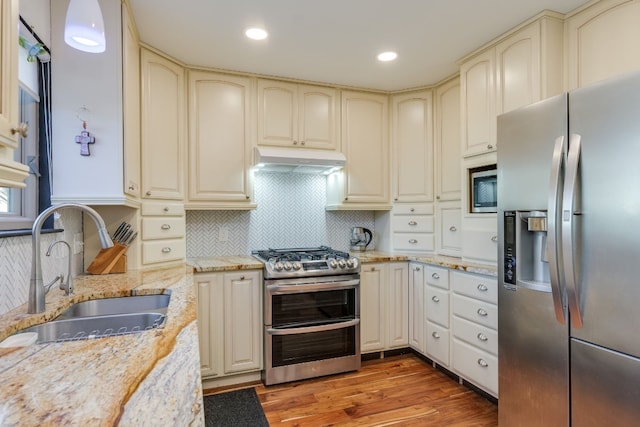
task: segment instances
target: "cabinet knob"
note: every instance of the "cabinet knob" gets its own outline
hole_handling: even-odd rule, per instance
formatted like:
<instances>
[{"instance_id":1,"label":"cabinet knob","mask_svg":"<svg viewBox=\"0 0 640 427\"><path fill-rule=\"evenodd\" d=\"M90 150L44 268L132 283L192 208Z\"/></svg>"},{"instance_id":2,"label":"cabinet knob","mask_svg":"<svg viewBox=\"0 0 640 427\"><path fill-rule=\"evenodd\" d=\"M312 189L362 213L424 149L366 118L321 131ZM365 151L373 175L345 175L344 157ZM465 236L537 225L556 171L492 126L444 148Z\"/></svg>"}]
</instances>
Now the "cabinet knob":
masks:
<instances>
[{"instance_id":1,"label":"cabinet knob","mask_svg":"<svg viewBox=\"0 0 640 427\"><path fill-rule=\"evenodd\" d=\"M488 364L484 359L480 358L477 361L478 365L479 365L484 368L488 367Z\"/></svg>"},{"instance_id":2,"label":"cabinet knob","mask_svg":"<svg viewBox=\"0 0 640 427\"><path fill-rule=\"evenodd\" d=\"M244 275L240 277L240 280L243 281L245 280L245 276Z\"/></svg>"},{"instance_id":3,"label":"cabinet knob","mask_svg":"<svg viewBox=\"0 0 640 427\"><path fill-rule=\"evenodd\" d=\"M440 200L440 195L437 195L436 198L438 200Z\"/></svg>"},{"instance_id":4,"label":"cabinet knob","mask_svg":"<svg viewBox=\"0 0 640 427\"><path fill-rule=\"evenodd\" d=\"M415 221L410 221L409 220L408 225L413 226L417 225L417 222Z\"/></svg>"},{"instance_id":5,"label":"cabinet knob","mask_svg":"<svg viewBox=\"0 0 640 427\"><path fill-rule=\"evenodd\" d=\"M435 331L432 333L432 337L436 339L439 339L440 337L440 335L436 332Z\"/></svg>"},{"instance_id":6,"label":"cabinet knob","mask_svg":"<svg viewBox=\"0 0 640 427\"><path fill-rule=\"evenodd\" d=\"M491 144L488 144L487 147L487 149L491 150L492 149L495 147Z\"/></svg>"},{"instance_id":7,"label":"cabinet knob","mask_svg":"<svg viewBox=\"0 0 640 427\"><path fill-rule=\"evenodd\" d=\"M486 317L488 314L489 313L485 310L481 308L480 307L477 311L477 314L483 317Z\"/></svg>"},{"instance_id":8,"label":"cabinet knob","mask_svg":"<svg viewBox=\"0 0 640 427\"><path fill-rule=\"evenodd\" d=\"M498 238L497 235L495 235L491 237L491 241L493 242L497 242Z\"/></svg>"},{"instance_id":9,"label":"cabinet knob","mask_svg":"<svg viewBox=\"0 0 640 427\"><path fill-rule=\"evenodd\" d=\"M248 200L251 198L249 197L251 196L247 195L244 197Z\"/></svg>"},{"instance_id":10,"label":"cabinet knob","mask_svg":"<svg viewBox=\"0 0 640 427\"><path fill-rule=\"evenodd\" d=\"M415 270L416 271L420 271L421 270L420 267L415 267L414 271Z\"/></svg>"},{"instance_id":11,"label":"cabinet knob","mask_svg":"<svg viewBox=\"0 0 640 427\"><path fill-rule=\"evenodd\" d=\"M482 333L478 333L477 336L477 338L481 341L486 342L488 339L488 337Z\"/></svg>"},{"instance_id":12,"label":"cabinet knob","mask_svg":"<svg viewBox=\"0 0 640 427\"><path fill-rule=\"evenodd\" d=\"M408 242L411 244L415 244L419 242L415 239L410 239Z\"/></svg>"},{"instance_id":13,"label":"cabinet knob","mask_svg":"<svg viewBox=\"0 0 640 427\"><path fill-rule=\"evenodd\" d=\"M162 253L169 253L171 252L171 248L169 247L165 247L161 249Z\"/></svg>"},{"instance_id":14,"label":"cabinet knob","mask_svg":"<svg viewBox=\"0 0 640 427\"><path fill-rule=\"evenodd\" d=\"M26 138L28 133L28 126L25 122L21 123L17 126L11 128L11 134L14 135L18 134L21 138Z\"/></svg>"},{"instance_id":15,"label":"cabinet knob","mask_svg":"<svg viewBox=\"0 0 640 427\"><path fill-rule=\"evenodd\" d=\"M172 227L168 224L162 224L161 227L162 230L170 230L171 228Z\"/></svg>"},{"instance_id":16,"label":"cabinet knob","mask_svg":"<svg viewBox=\"0 0 640 427\"><path fill-rule=\"evenodd\" d=\"M438 303L440 302L440 300L437 296L433 296L432 299L433 302Z\"/></svg>"},{"instance_id":17,"label":"cabinet knob","mask_svg":"<svg viewBox=\"0 0 640 427\"><path fill-rule=\"evenodd\" d=\"M168 207L164 207L163 210L165 213L169 212L169 208Z\"/></svg>"},{"instance_id":18,"label":"cabinet knob","mask_svg":"<svg viewBox=\"0 0 640 427\"><path fill-rule=\"evenodd\" d=\"M484 284L481 283L477 285L477 289L482 292L486 292L488 291L488 287Z\"/></svg>"},{"instance_id":19,"label":"cabinet knob","mask_svg":"<svg viewBox=\"0 0 640 427\"><path fill-rule=\"evenodd\" d=\"M451 226L449 229L449 231L454 232L458 231L456 230L458 229L454 226Z\"/></svg>"},{"instance_id":20,"label":"cabinet knob","mask_svg":"<svg viewBox=\"0 0 640 427\"><path fill-rule=\"evenodd\" d=\"M297 145L298 143L298 141L294 140L293 143L293 145Z\"/></svg>"},{"instance_id":21,"label":"cabinet knob","mask_svg":"<svg viewBox=\"0 0 640 427\"><path fill-rule=\"evenodd\" d=\"M300 144L304 146L305 145L305 141L301 141Z\"/></svg>"},{"instance_id":22,"label":"cabinet knob","mask_svg":"<svg viewBox=\"0 0 640 427\"><path fill-rule=\"evenodd\" d=\"M145 195L146 193L146 196L150 196L151 195L151 191L146 191Z\"/></svg>"},{"instance_id":23,"label":"cabinet knob","mask_svg":"<svg viewBox=\"0 0 640 427\"><path fill-rule=\"evenodd\" d=\"M415 208L410 208L410 212L414 212L415 210Z\"/></svg>"},{"instance_id":24,"label":"cabinet knob","mask_svg":"<svg viewBox=\"0 0 640 427\"><path fill-rule=\"evenodd\" d=\"M438 279L441 277L436 273L434 273L436 272L432 273L432 278L437 280Z\"/></svg>"}]
</instances>

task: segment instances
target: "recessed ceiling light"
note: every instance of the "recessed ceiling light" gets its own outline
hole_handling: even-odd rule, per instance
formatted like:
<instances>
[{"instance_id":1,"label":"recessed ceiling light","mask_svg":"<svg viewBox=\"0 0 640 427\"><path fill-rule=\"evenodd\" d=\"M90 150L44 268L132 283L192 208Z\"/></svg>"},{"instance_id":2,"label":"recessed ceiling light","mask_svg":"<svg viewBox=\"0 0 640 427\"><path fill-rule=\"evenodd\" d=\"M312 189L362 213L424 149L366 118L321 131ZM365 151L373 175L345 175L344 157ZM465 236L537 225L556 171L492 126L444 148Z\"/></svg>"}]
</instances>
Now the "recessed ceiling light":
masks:
<instances>
[{"instance_id":1,"label":"recessed ceiling light","mask_svg":"<svg viewBox=\"0 0 640 427\"><path fill-rule=\"evenodd\" d=\"M384 52L379 54L377 57L378 60L384 62L392 61L396 59L397 57L397 53L392 51L387 51L389 52Z\"/></svg>"},{"instance_id":2,"label":"recessed ceiling light","mask_svg":"<svg viewBox=\"0 0 640 427\"><path fill-rule=\"evenodd\" d=\"M249 38L255 40L262 40L266 38L267 38L268 34L264 29L258 28L250 28L245 31L245 35Z\"/></svg>"}]
</instances>

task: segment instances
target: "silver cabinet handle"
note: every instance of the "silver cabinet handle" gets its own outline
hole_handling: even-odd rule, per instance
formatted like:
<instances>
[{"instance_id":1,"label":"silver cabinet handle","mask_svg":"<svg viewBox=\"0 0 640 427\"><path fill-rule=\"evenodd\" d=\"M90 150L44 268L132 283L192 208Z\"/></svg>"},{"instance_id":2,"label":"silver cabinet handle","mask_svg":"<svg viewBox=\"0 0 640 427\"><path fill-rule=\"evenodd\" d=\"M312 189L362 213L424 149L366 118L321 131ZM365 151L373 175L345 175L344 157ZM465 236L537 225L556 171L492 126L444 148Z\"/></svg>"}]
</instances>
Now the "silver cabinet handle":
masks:
<instances>
[{"instance_id":1,"label":"silver cabinet handle","mask_svg":"<svg viewBox=\"0 0 640 427\"><path fill-rule=\"evenodd\" d=\"M436 339L440 339L440 335L436 332L435 331L432 333L432 337Z\"/></svg>"},{"instance_id":2,"label":"silver cabinet handle","mask_svg":"<svg viewBox=\"0 0 640 427\"><path fill-rule=\"evenodd\" d=\"M433 296L432 299L433 302L438 303L440 302L440 300L437 296Z\"/></svg>"},{"instance_id":3,"label":"silver cabinet handle","mask_svg":"<svg viewBox=\"0 0 640 427\"><path fill-rule=\"evenodd\" d=\"M25 122L21 123L17 126L11 128L11 134L14 135L18 134L21 138L26 138L28 133L28 126Z\"/></svg>"},{"instance_id":4,"label":"silver cabinet handle","mask_svg":"<svg viewBox=\"0 0 640 427\"><path fill-rule=\"evenodd\" d=\"M483 317L486 317L488 314L489 313L485 310L481 308L480 307L477 311L477 314Z\"/></svg>"},{"instance_id":5,"label":"silver cabinet handle","mask_svg":"<svg viewBox=\"0 0 640 427\"><path fill-rule=\"evenodd\" d=\"M480 358L477 361L478 365L479 365L484 368L488 367L488 364L484 359Z\"/></svg>"},{"instance_id":6,"label":"silver cabinet handle","mask_svg":"<svg viewBox=\"0 0 640 427\"><path fill-rule=\"evenodd\" d=\"M412 244L415 244L419 242L415 239L410 239L408 242Z\"/></svg>"},{"instance_id":7,"label":"silver cabinet handle","mask_svg":"<svg viewBox=\"0 0 640 427\"><path fill-rule=\"evenodd\" d=\"M458 229L454 226L451 226L449 229L449 231L454 232L458 231L456 230Z\"/></svg>"},{"instance_id":8,"label":"silver cabinet handle","mask_svg":"<svg viewBox=\"0 0 640 427\"><path fill-rule=\"evenodd\" d=\"M488 340L488 337L482 333L478 333L477 336L478 340L485 342Z\"/></svg>"},{"instance_id":9,"label":"silver cabinet handle","mask_svg":"<svg viewBox=\"0 0 640 427\"><path fill-rule=\"evenodd\" d=\"M493 242L497 242L498 238L497 235L495 235L491 237L491 241Z\"/></svg>"},{"instance_id":10,"label":"silver cabinet handle","mask_svg":"<svg viewBox=\"0 0 640 427\"><path fill-rule=\"evenodd\" d=\"M477 285L477 289L482 292L484 292L488 291L488 287L484 284L481 283Z\"/></svg>"},{"instance_id":11,"label":"silver cabinet handle","mask_svg":"<svg viewBox=\"0 0 640 427\"><path fill-rule=\"evenodd\" d=\"M169 247L165 247L160 250L164 253L169 253L171 252L171 248Z\"/></svg>"},{"instance_id":12,"label":"silver cabinet handle","mask_svg":"<svg viewBox=\"0 0 640 427\"><path fill-rule=\"evenodd\" d=\"M172 227L168 224L162 224L161 227L162 230L170 230L171 228Z\"/></svg>"},{"instance_id":13,"label":"silver cabinet handle","mask_svg":"<svg viewBox=\"0 0 640 427\"><path fill-rule=\"evenodd\" d=\"M409 221L408 224L408 225L413 226L417 225L417 222L412 220L413 221Z\"/></svg>"},{"instance_id":14,"label":"silver cabinet handle","mask_svg":"<svg viewBox=\"0 0 640 427\"><path fill-rule=\"evenodd\" d=\"M432 273L432 278L437 280L438 279L441 277L436 273L434 273L436 272Z\"/></svg>"}]
</instances>

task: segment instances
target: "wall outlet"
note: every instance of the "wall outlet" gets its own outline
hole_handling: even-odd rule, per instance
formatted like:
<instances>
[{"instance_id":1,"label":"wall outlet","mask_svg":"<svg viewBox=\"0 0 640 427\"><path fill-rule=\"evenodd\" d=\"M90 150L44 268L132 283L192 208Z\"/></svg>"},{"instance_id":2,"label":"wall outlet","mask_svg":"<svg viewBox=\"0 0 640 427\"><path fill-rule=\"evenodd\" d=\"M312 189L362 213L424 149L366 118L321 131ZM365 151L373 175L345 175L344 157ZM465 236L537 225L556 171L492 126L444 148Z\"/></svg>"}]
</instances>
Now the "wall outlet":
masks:
<instances>
[{"instance_id":1,"label":"wall outlet","mask_svg":"<svg viewBox=\"0 0 640 427\"><path fill-rule=\"evenodd\" d=\"M82 233L76 233L74 234L73 249L73 254L78 254L82 252L84 248L83 235Z\"/></svg>"},{"instance_id":2,"label":"wall outlet","mask_svg":"<svg viewBox=\"0 0 640 427\"><path fill-rule=\"evenodd\" d=\"M229 239L229 232L227 227L221 226L218 229L218 240L221 242L227 242Z\"/></svg>"}]
</instances>

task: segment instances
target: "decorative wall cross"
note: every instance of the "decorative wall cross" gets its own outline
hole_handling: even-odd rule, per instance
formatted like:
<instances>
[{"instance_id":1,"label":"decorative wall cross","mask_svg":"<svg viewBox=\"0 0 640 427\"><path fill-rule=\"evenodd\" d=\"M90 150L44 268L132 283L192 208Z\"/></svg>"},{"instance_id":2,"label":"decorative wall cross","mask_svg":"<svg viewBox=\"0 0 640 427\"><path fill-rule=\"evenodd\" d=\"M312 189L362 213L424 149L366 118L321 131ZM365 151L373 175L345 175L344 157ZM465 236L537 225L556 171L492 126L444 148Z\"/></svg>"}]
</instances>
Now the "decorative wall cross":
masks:
<instances>
[{"instance_id":1,"label":"decorative wall cross","mask_svg":"<svg viewBox=\"0 0 640 427\"><path fill-rule=\"evenodd\" d=\"M86 122L83 122L83 130L80 134L75 137L75 142L81 144L80 153L83 156L90 156L89 144L95 144L95 138L91 136L89 132L86 129Z\"/></svg>"}]
</instances>

